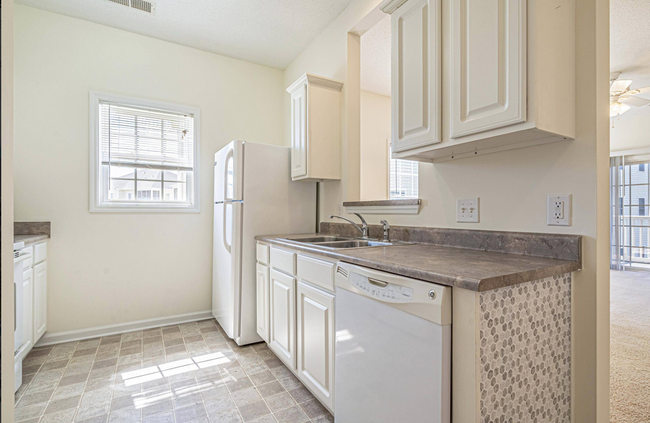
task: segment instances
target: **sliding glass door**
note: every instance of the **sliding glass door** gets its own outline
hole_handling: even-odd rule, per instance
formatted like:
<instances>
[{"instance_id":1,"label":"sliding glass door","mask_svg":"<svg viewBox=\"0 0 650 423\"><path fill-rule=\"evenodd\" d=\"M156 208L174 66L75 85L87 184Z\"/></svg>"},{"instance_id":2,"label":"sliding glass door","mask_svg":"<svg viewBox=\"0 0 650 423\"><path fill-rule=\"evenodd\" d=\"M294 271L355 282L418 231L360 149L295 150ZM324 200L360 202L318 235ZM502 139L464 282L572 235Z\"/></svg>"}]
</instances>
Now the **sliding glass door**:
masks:
<instances>
[{"instance_id":1,"label":"sliding glass door","mask_svg":"<svg viewBox=\"0 0 650 423\"><path fill-rule=\"evenodd\" d=\"M625 157L613 157L610 171L611 187L610 193L611 213L611 236L612 268L622 270L629 268L650 269L650 162L626 162Z\"/></svg>"}]
</instances>

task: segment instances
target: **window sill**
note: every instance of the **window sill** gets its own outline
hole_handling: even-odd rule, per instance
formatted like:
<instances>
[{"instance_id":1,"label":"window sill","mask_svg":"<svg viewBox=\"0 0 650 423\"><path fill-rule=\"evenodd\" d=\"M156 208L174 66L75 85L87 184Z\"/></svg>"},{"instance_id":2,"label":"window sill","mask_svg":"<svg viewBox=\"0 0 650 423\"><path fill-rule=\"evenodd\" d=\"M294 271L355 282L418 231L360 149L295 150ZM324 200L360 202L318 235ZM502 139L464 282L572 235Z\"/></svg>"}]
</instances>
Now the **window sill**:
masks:
<instances>
[{"instance_id":1,"label":"window sill","mask_svg":"<svg viewBox=\"0 0 650 423\"><path fill-rule=\"evenodd\" d=\"M100 205L90 205L90 213L200 213L200 205L187 206L157 205L142 205L120 204L104 204Z\"/></svg>"},{"instance_id":2,"label":"window sill","mask_svg":"<svg viewBox=\"0 0 650 423\"><path fill-rule=\"evenodd\" d=\"M348 213L379 214L395 215L396 214L418 214L421 204L421 199L399 199L395 200L360 201L350 202L344 202L343 205Z\"/></svg>"}]
</instances>

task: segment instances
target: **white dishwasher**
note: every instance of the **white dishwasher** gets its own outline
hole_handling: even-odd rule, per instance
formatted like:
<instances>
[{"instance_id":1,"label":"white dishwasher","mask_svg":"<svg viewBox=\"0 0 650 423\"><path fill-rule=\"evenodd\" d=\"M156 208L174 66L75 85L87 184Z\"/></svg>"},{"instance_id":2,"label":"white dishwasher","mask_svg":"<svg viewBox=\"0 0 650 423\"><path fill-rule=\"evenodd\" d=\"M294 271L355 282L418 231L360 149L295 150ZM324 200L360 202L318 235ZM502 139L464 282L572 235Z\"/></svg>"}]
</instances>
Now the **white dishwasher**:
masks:
<instances>
[{"instance_id":1,"label":"white dishwasher","mask_svg":"<svg viewBox=\"0 0 650 423\"><path fill-rule=\"evenodd\" d=\"M349 264L339 262L336 271L336 301L335 305L336 337L335 370L335 423L449 423L451 403L451 288Z\"/></svg>"}]
</instances>

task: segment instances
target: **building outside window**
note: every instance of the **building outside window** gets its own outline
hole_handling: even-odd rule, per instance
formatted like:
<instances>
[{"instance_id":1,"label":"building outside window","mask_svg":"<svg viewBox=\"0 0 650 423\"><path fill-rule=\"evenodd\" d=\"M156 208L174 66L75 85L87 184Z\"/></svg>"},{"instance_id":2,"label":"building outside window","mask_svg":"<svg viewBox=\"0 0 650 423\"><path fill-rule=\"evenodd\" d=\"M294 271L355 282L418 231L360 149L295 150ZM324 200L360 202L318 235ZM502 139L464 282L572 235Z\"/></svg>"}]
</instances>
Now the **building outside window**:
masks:
<instances>
[{"instance_id":1,"label":"building outside window","mask_svg":"<svg viewBox=\"0 0 650 423\"><path fill-rule=\"evenodd\" d=\"M613 262L617 260L616 254L620 254L618 258L624 267L633 267L650 269L650 207L648 207L648 201L650 197L650 173L645 171L647 163L636 163L619 166L613 170L614 174L618 171L618 187L612 177L612 192L617 191L618 203L612 209L618 211L617 215L612 217L612 240ZM618 244L616 237L618 233Z\"/></svg>"},{"instance_id":2,"label":"building outside window","mask_svg":"<svg viewBox=\"0 0 650 423\"><path fill-rule=\"evenodd\" d=\"M91 123L92 127L91 146L91 211L175 211L195 212L200 211L198 166L200 111L195 108L98 93L91 93Z\"/></svg>"}]
</instances>

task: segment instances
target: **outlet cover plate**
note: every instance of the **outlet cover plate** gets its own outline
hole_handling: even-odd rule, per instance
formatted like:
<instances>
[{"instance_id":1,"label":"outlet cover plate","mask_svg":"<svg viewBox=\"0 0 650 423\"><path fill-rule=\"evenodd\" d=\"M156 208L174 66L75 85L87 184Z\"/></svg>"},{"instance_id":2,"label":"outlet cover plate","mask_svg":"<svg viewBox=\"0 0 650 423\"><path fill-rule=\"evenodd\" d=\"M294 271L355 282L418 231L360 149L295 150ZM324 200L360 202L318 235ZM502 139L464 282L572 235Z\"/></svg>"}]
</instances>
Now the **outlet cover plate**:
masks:
<instances>
[{"instance_id":1,"label":"outlet cover plate","mask_svg":"<svg viewBox=\"0 0 650 423\"><path fill-rule=\"evenodd\" d=\"M547 201L547 225L552 226L571 226L571 194L558 194L556 195L549 195Z\"/></svg>"},{"instance_id":2,"label":"outlet cover plate","mask_svg":"<svg viewBox=\"0 0 650 423\"><path fill-rule=\"evenodd\" d=\"M457 218L457 222L462 223L479 223L479 197L474 197L472 198L467 198L457 199L457 207L456 212Z\"/></svg>"}]
</instances>

